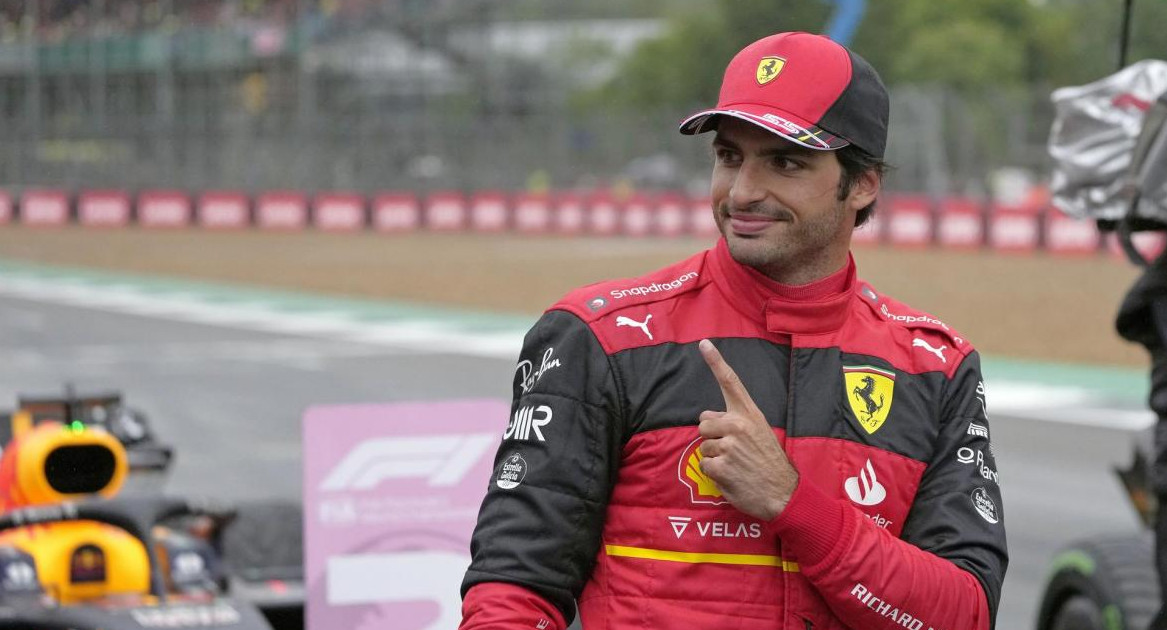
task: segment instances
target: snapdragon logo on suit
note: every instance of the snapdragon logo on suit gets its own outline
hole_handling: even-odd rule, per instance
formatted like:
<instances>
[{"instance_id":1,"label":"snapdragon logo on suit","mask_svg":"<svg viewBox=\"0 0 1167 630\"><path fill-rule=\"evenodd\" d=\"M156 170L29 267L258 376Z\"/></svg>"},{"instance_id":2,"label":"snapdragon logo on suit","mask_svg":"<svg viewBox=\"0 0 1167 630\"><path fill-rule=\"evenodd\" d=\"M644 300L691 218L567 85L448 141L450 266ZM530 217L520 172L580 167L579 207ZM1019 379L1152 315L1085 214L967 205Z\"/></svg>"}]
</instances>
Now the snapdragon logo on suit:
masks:
<instances>
[{"instance_id":1,"label":"snapdragon logo on suit","mask_svg":"<svg viewBox=\"0 0 1167 630\"><path fill-rule=\"evenodd\" d=\"M697 504L703 504L720 505L728 503L714 481L707 476L701 469L700 465L703 458L699 448L702 438L696 438L683 451L678 463L678 480L689 490L692 503Z\"/></svg>"}]
</instances>

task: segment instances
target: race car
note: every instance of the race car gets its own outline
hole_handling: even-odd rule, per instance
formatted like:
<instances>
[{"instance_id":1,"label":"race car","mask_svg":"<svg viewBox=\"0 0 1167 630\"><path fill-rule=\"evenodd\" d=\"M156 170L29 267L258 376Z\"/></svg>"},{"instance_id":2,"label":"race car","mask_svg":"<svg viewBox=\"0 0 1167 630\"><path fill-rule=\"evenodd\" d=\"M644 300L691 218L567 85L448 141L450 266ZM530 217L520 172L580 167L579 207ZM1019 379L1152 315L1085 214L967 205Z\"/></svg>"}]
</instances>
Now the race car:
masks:
<instances>
[{"instance_id":1,"label":"race car","mask_svg":"<svg viewBox=\"0 0 1167 630\"><path fill-rule=\"evenodd\" d=\"M1146 429L1136 441L1130 468L1115 470L1144 529L1134 534L1106 534L1075 541L1063 548L1054 558L1038 612L1037 630L1146 630L1160 606L1159 579L1154 565L1153 526L1158 506L1150 489L1150 458L1153 452L1153 433Z\"/></svg>"},{"instance_id":2,"label":"race car","mask_svg":"<svg viewBox=\"0 0 1167 630\"><path fill-rule=\"evenodd\" d=\"M121 393L110 391L79 394L69 385L65 385L63 393L55 394L18 395L16 409L0 413L0 448L6 446L16 434L45 422L78 423L89 426L102 427L121 442L127 451L129 467L133 471L166 473L173 457L173 448L158 441L151 427L146 414L125 404Z\"/></svg>"},{"instance_id":3,"label":"race car","mask_svg":"<svg viewBox=\"0 0 1167 630\"><path fill-rule=\"evenodd\" d=\"M131 468L127 445L102 422L88 422L76 415L63 416L69 420L13 415L12 432L0 457L0 628L55 628L120 630L188 627L245 630L280 630L303 627L302 564L300 560L300 519L298 506L276 504L234 507L215 502L186 500L157 493L121 494Z\"/></svg>"}]
</instances>

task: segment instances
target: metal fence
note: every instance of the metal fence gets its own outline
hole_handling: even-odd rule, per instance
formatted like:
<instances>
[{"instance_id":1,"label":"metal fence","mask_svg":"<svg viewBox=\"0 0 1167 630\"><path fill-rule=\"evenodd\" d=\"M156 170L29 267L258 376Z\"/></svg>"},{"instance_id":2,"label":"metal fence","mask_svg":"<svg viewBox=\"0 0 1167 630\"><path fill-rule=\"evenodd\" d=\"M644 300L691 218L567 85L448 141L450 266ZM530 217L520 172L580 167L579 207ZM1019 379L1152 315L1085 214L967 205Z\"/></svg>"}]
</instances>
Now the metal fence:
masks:
<instances>
[{"instance_id":1,"label":"metal fence","mask_svg":"<svg viewBox=\"0 0 1167 630\"><path fill-rule=\"evenodd\" d=\"M286 21L148 29L125 33L79 34L53 42L35 34L0 44L0 184L12 187L119 188L351 190L368 193L385 190L572 188L614 185L654 189L693 189L704 185L708 170L707 143L679 136L674 127L687 110L580 109L570 105L573 86L557 81L553 69L513 51L515 44L488 15L429 23L423 9L391 11L382 6L373 13ZM1041 177L1045 170L1045 143L1051 120L1047 86L1026 91L960 94L940 86L894 85L889 189L985 196L999 172ZM526 36L539 47L538 26L553 34L562 25L551 21L526 24Z\"/></svg>"}]
</instances>

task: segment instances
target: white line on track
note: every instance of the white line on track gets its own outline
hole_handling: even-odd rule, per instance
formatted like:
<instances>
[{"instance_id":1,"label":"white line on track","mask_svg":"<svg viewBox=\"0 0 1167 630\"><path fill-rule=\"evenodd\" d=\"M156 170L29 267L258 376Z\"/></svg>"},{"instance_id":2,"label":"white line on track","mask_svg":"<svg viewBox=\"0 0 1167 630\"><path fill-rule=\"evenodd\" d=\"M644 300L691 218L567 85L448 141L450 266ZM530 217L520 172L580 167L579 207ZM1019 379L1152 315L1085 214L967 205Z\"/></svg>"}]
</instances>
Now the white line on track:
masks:
<instances>
[{"instance_id":1,"label":"white line on track","mask_svg":"<svg viewBox=\"0 0 1167 630\"><path fill-rule=\"evenodd\" d=\"M220 302L190 291L163 293L149 292L131 283L100 284L66 278L43 278L10 274L0 277L0 294L32 300L161 319L315 338L410 352L452 354L516 361L524 333L520 330L498 332L474 331L453 323L419 320L369 321L343 311L288 312L266 302ZM1148 411L1114 408L1084 389L1015 381L1005 383L989 382L989 408L990 414L1069 424L1135 431L1150 425L1155 417ZM173 359L234 357L267 360L296 358L311 359L360 354L360 350L309 348L263 342L263 349L233 342L223 347L176 347L166 353ZM71 358L90 363L122 361L144 356L141 350L92 347ZM22 353L8 356L25 361L53 360Z\"/></svg>"},{"instance_id":2,"label":"white line on track","mask_svg":"<svg viewBox=\"0 0 1167 630\"><path fill-rule=\"evenodd\" d=\"M524 331L496 332L478 332L454 324L414 320L369 322L343 311L289 312L263 302L238 303L216 302L190 293L172 294L150 293L130 284L103 285L56 279L0 277L0 294L43 302L63 304L110 312L281 334L297 335L360 343L392 348L513 360L517 358Z\"/></svg>"}]
</instances>

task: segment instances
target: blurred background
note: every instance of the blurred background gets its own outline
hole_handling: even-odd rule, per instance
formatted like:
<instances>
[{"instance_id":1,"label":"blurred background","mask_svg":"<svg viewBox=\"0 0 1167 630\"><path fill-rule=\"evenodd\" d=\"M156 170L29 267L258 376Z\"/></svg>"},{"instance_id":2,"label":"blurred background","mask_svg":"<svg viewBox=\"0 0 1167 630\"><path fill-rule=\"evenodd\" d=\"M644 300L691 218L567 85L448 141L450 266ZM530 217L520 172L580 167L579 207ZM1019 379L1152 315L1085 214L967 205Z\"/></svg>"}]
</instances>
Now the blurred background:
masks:
<instances>
[{"instance_id":1,"label":"blurred background","mask_svg":"<svg viewBox=\"0 0 1167 630\"><path fill-rule=\"evenodd\" d=\"M1 0L0 16L0 182L29 185L271 189L384 189L573 187L618 184L649 188L703 187L705 161L667 126L715 99L724 61L744 44L778 30L834 31L878 68L893 91L890 190L987 195L1043 179L1052 87L1089 82L1116 70L1121 8L1117 2L1074 0L987 0L982 2L731 0L593 0ZM1131 60L1165 50L1167 9L1160 1L1136 4Z\"/></svg>"},{"instance_id":2,"label":"blurred background","mask_svg":"<svg viewBox=\"0 0 1167 630\"><path fill-rule=\"evenodd\" d=\"M59 391L64 381L86 389L116 389L153 418L158 435L177 447L172 490L242 499L301 499L304 451L299 420L313 405L509 396L522 334L542 310L576 285L647 272L706 248L717 238L707 207L709 145L675 132L682 117L715 102L724 64L745 44L782 29L821 32L849 45L877 67L891 91L890 171L877 221L855 235L859 273L885 292L947 321L981 349L1013 557L997 627L1006 630L1033 628L1052 560L1065 543L1087 536L1143 530L1111 468L1127 462L1135 432L1148 426L1146 356L1112 332L1117 305L1137 274L1107 235L1048 206L1050 91L1101 79L1118 69L1123 5L1114 0L0 0L0 387L0 406L24 392ZM1167 1L1135 1L1127 62L1163 56L1167 50ZM368 627L395 627L393 613L361 609ZM1139 245L1158 252L1163 238L1153 233Z\"/></svg>"}]
</instances>

